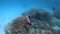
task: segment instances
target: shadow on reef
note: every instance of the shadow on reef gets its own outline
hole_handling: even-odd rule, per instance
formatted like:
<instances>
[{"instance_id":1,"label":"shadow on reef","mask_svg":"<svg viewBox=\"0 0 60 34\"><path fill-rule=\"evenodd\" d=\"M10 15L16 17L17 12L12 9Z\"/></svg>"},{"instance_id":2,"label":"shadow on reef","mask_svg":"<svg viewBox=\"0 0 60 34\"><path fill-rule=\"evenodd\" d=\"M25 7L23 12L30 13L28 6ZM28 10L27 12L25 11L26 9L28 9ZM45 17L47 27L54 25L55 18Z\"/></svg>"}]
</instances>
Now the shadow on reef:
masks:
<instances>
[{"instance_id":1,"label":"shadow on reef","mask_svg":"<svg viewBox=\"0 0 60 34\"><path fill-rule=\"evenodd\" d=\"M53 23L52 18L54 16L52 16L47 12L41 9L33 9L29 11L23 13L22 16L15 19L13 21L10 25L10 22L5 29L6 34L58 34L56 30L53 28L56 24L57 23ZM27 16L27 17L26 18L26 16Z\"/></svg>"}]
</instances>

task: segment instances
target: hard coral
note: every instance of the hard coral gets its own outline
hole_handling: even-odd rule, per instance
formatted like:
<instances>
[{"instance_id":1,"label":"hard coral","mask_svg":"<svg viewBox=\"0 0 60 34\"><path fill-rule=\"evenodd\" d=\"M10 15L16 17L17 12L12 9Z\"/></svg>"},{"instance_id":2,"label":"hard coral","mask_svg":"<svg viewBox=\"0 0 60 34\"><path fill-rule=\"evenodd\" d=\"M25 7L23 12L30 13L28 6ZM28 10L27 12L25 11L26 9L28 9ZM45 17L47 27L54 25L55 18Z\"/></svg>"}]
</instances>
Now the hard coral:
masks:
<instances>
[{"instance_id":1,"label":"hard coral","mask_svg":"<svg viewBox=\"0 0 60 34\"><path fill-rule=\"evenodd\" d=\"M29 11L27 15L27 13L24 13L23 17L20 17L14 20L11 25L10 28L8 28L9 26L6 28L6 34L57 34L57 32L50 26L48 22L50 21L51 17L51 15L43 10L39 9L33 9ZM28 20L27 21L25 16L29 16L29 21L31 22L27 22ZM12 27L11 28L11 26L12 26Z\"/></svg>"}]
</instances>

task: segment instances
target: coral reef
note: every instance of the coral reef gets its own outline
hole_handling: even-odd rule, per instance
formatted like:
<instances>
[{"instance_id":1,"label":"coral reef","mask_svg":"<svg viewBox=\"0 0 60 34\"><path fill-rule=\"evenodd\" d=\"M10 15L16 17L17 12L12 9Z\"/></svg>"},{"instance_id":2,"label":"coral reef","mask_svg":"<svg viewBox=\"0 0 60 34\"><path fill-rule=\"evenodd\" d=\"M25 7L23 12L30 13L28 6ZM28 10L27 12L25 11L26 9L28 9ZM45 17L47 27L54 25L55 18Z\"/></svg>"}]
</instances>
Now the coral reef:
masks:
<instances>
[{"instance_id":1,"label":"coral reef","mask_svg":"<svg viewBox=\"0 0 60 34\"><path fill-rule=\"evenodd\" d=\"M54 8L54 16L59 19L60 19L60 9L58 9Z\"/></svg>"},{"instance_id":2,"label":"coral reef","mask_svg":"<svg viewBox=\"0 0 60 34\"><path fill-rule=\"evenodd\" d=\"M54 28L53 30L53 27L52 27L54 23L51 21L52 16L47 12L41 9L33 9L29 11L23 13L22 16L17 18L13 20L12 24L8 25L5 29L6 34L57 34L57 32ZM27 22L28 20L26 18L27 15L28 17L30 21L31 22Z\"/></svg>"}]
</instances>

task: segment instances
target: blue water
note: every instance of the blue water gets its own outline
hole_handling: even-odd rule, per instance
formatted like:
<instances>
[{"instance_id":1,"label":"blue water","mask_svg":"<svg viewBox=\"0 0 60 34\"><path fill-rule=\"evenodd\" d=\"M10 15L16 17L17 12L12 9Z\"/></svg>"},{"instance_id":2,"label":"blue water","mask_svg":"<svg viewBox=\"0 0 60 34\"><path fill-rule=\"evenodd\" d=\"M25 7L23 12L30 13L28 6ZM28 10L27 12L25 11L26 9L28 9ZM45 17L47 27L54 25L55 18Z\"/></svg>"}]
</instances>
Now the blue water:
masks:
<instances>
[{"instance_id":1,"label":"blue water","mask_svg":"<svg viewBox=\"0 0 60 34\"><path fill-rule=\"evenodd\" d=\"M60 7L60 0L0 0L0 34L5 34L4 31L4 26L14 19L14 18L18 18L16 17L21 16L22 13L26 11L31 9L32 8L40 8L50 13L51 14L53 14L53 12L52 8L55 7L60 9L59 5Z\"/></svg>"}]
</instances>

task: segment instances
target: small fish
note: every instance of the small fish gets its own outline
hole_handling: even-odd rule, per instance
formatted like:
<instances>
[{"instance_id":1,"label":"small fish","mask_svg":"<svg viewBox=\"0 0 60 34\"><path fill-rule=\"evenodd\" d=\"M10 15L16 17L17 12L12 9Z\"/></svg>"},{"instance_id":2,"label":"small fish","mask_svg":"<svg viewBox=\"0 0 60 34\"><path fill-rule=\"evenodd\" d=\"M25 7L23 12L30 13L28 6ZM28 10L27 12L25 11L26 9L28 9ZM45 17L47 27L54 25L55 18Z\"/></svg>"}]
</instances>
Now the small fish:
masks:
<instances>
[{"instance_id":1,"label":"small fish","mask_svg":"<svg viewBox=\"0 0 60 34\"><path fill-rule=\"evenodd\" d=\"M29 16L24 17L26 18L27 24L31 25L30 21Z\"/></svg>"},{"instance_id":2,"label":"small fish","mask_svg":"<svg viewBox=\"0 0 60 34\"><path fill-rule=\"evenodd\" d=\"M55 10L55 8L52 9Z\"/></svg>"}]
</instances>

